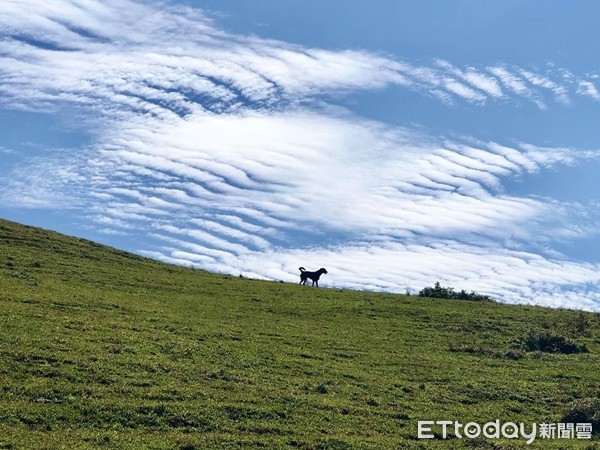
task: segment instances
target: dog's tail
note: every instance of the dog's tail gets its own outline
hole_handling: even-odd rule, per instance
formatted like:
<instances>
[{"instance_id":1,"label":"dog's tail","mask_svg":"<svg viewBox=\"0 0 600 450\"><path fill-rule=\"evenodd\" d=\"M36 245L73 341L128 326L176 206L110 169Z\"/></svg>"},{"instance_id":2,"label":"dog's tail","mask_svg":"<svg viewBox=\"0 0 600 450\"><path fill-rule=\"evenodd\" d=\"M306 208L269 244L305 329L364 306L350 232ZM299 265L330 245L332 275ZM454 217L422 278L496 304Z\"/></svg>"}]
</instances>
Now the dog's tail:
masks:
<instances>
[{"instance_id":1,"label":"dog's tail","mask_svg":"<svg viewBox=\"0 0 600 450\"><path fill-rule=\"evenodd\" d=\"M299 267L299 269L302 273L303 272L306 270L304 267Z\"/></svg>"}]
</instances>

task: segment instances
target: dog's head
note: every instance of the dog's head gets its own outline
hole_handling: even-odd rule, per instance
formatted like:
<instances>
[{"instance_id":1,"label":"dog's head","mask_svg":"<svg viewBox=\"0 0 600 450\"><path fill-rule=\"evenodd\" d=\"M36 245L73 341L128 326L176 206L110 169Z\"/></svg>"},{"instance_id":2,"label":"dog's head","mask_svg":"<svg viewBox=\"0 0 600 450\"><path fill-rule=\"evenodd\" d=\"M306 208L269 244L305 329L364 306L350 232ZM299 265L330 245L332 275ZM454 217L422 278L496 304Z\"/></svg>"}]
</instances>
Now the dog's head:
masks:
<instances>
[{"instance_id":1,"label":"dog's head","mask_svg":"<svg viewBox=\"0 0 600 450\"><path fill-rule=\"evenodd\" d=\"M319 272L323 274L327 274L328 273L326 269L325 268L321 268L320 267Z\"/></svg>"}]
</instances>

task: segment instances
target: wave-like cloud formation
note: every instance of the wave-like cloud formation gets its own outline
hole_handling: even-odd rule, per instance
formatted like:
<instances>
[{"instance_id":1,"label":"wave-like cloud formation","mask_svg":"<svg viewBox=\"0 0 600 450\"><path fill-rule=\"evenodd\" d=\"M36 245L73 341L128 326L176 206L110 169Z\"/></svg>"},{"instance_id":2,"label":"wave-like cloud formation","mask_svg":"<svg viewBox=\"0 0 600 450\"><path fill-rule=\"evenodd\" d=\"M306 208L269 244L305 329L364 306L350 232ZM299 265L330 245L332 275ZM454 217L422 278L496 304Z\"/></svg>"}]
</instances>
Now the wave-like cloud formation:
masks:
<instances>
[{"instance_id":1,"label":"wave-like cloud formation","mask_svg":"<svg viewBox=\"0 0 600 450\"><path fill-rule=\"evenodd\" d=\"M418 66L387 56L361 51L327 51L252 37L232 35L221 31L201 13L187 8L162 8L126 0L91 1L63 0L44 2L37 0L4 0L0 17L2 36L0 57L3 78L1 88L4 105L54 107L59 100L103 108L106 115L120 114L122 108L148 114L181 115L199 111L232 112L242 107L271 108L281 102L303 101L307 97L351 90L380 88L391 84L403 86L452 102L464 100L477 103L521 97L545 106L549 96L566 104L572 96L582 95L597 99L596 77L589 75L578 77L564 70L540 71L504 65L459 68L444 60L436 60L429 66Z\"/></svg>"},{"instance_id":2,"label":"wave-like cloud formation","mask_svg":"<svg viewBox=\"0 0 600 450\"><path fill-rule=\"evenodd\" d=\"M569 103L575 95L599 99L593 79L503 65L460 68L440 59L429 66L416 66L392 57L361 51L328 51L223 32L199 11L127 1L57 0L50 3L33 0L4 0L0 17L0 105L6 109L64 112L73 107L96 142L89 147L30 161L28 166L12 172L0 200L29 206L78 207L94 227L106 233L135 237L139 252L162 260L225 272L294 281L298 265L328 266L330 285L403 292L409 286L416 290L439 279L460 288L475 289L504 300L600 310L600 299L591 288L600 282L597 265L569 261L548 251L548 241L589 236L596 229L597 217L586 205L567 205L551 199L510 195L505 187L505 180L598 157L599 153L521 144L509 147L492 142L439 140L407 129L365 119L333 106L333 95L398 85L450 103L464 101L480 107L489 102L528 100L545 109L550 102Z\"/></svg>"}]
</instances>

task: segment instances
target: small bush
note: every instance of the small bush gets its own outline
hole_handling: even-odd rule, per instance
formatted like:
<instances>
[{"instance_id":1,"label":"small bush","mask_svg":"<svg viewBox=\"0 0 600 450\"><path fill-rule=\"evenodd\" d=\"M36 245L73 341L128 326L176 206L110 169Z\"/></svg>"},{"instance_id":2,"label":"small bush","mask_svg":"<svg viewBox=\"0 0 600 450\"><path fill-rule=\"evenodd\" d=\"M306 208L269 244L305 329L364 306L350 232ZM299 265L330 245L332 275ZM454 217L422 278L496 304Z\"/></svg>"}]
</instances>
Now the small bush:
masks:
<instances>
[{"instance_id":1,"label":"small bush","mask_svg":"<svg viewBox=\"0 0 600 450\"><path fill-rule=\"evenodd\" d=\"M589 321L586 315L582 311L578 316L575 323L575 328L576 332L580 335L583 335L587 334L587 331L589 327Z\"/></svg>"},{"instance_id":2,"label":"small bush","mask_svg":"<svg viewBox=\"0 0 600 450\"><path fill-rule=\"evenodd\" d=\"M585 399L580 399L572 403L567 410L561 420L564 423L591 423L594 436L595 435L600 435L600 398L583 398Z\"/></svg>"},{"instance_id":3,"label":"small bush","mask_svg":"<svg viewBox=\"0 0 600 450\"><path fill-rule=\"evenodd\" d=\"M439 282L436 282L434 287L426 287L419 292L418 296L423 297L435 298L454 299L477 301L494 301L490 297L479 294L473 291L469 293L464 290L457 292L451 287L442 287Z\"/></svg>"},{"instance_id":4,"label":"small bush","mask_svg":"<svg viewBox=\"0 0 600 450\"><path fill-rule=\"evenodd\" d=\"M351 444L339 439L332 439L327 441L319 443L316 448L319 450L349 450L353 448Z\"/></svg>"},{"instance_id":5,"label":"small bush","mask_svg":"<svg viewBox=\"0 0 600 450\"><path fill-rule=\"evenodd\" d=\"M523 358L523 354L513 349L509 349L504 355L505 359L518 360L522 358Z\"/></svg>"},{"instance_id":6,"label":"small bush","mask_svg":"<svg viewBox=\"0 0 600 450\"><path fill-rule=\"evenodd\" d=\"M584 345L579 345L572 342L563 336L555 334L549 331L536 331L530 330L528 334L523 341L518 342L517 345L522 347L528 351L539 351L547 353L560 353L564 354L587 353L589 349Z\"/></svg>"},{"instance_id":7,"label":"small bush","mask_svg":"<svg viewBox=\"0 0 600 450\"><path fill-rule=\"evenodd\" d=\"M316 391L320 394L325 394L329 393L329 388L327 384L323 383L316 388Z\"/></svg>"}]
</instances>

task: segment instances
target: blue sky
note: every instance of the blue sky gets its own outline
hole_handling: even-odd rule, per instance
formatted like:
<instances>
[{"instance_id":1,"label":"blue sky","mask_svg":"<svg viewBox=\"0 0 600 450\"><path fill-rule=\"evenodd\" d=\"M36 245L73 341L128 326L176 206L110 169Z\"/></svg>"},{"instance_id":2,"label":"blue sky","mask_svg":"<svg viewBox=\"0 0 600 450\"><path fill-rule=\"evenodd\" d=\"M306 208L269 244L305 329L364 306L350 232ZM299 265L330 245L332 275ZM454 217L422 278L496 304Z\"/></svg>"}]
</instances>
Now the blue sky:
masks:
<instances>
[{"instance_id":1,"label":"blue sky","mask_svg":"<svg viewBox=\"0 0 600 450\"><path fill-rule=\"evenodd\" d=\"M484 293L505 302L600 310L600 248L598 200L600 69L594 57L600 50L594 21L600 12L598 2L500 1L336 2L196 0L162 2L122 0L5 0L0 7L0 217L58 230L165 261L228 273L295 282L299 267L328 267L325 286L398 292L415 291L435 282Z\"/></svg>"}]
</instances>

